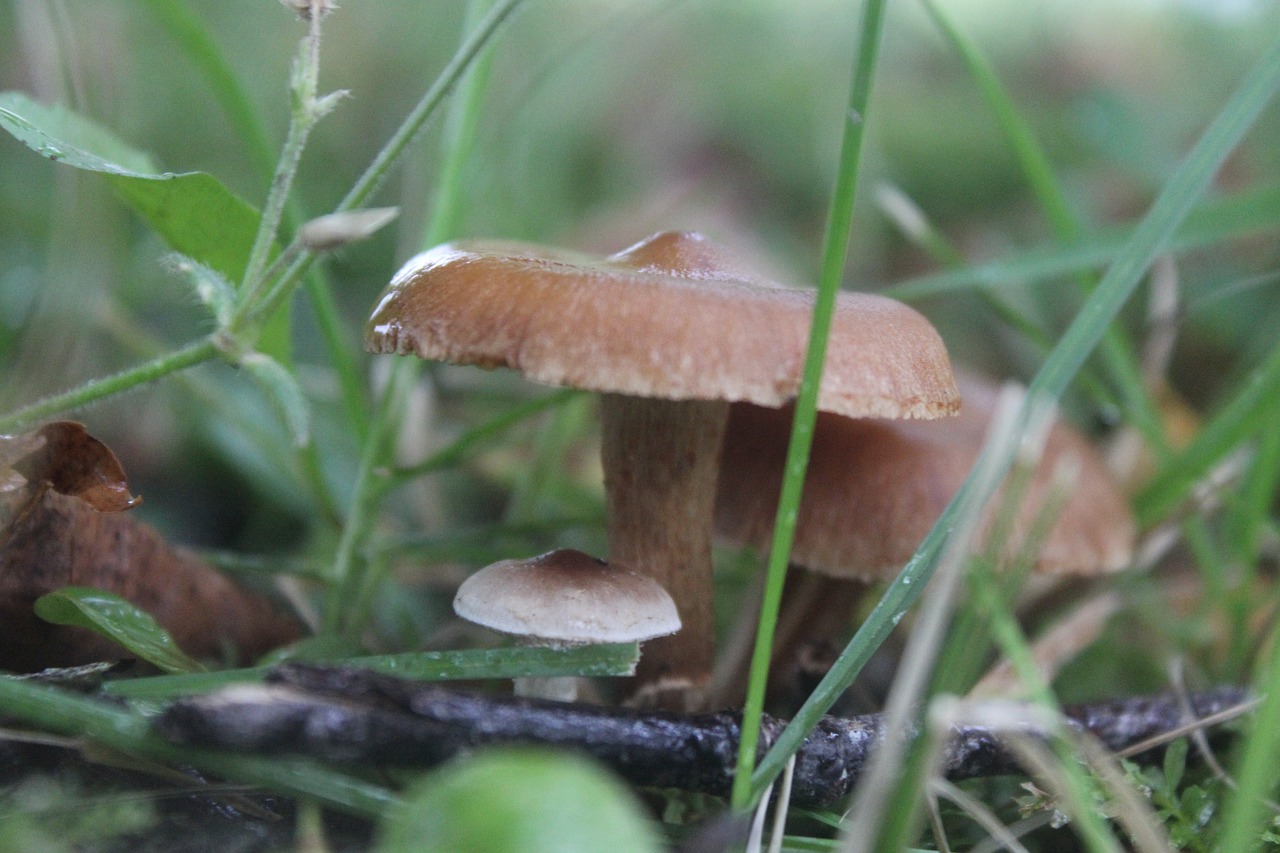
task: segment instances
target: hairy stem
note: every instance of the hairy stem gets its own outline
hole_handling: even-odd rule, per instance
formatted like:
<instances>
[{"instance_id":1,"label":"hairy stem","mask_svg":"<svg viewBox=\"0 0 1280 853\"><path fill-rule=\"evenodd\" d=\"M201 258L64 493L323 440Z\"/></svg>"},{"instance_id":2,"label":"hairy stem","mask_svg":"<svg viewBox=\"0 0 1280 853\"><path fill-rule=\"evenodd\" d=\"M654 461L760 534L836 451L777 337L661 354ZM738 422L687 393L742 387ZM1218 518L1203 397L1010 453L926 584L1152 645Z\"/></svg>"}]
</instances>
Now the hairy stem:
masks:
<instances>
[{"instance_id":1,"label":"hairy stem","mask_svg":"<svg viewBox=\"0 0 1280 853\"><path fill-rule=\"evenodd\" d=\"M291 94L293 105L290 124L261 217L241 287L239 304L229 323L229 332L234 335L245 330L247 316L262 299L272 280L264 275L290 195L293 182L310 132L327 110L316 97L319 69L319 56L322 14L312 14L310 18L308 33L303 40L291 74Z\"/></svg>"},{"instance_id":2,"label":"hairy stem","mask_svg":"<svg viewBox=\"0 0 1280 853\"><path fill-rule=\"evenodd\" d=\"M209 337L195 341L182 348L115 374L91 381L77 388L45 398L0 418L0 433L14 432L31 426L52 416L90 404L209 360L219 355L219 350L213 338Z\"/></svg>"}]
</instances>

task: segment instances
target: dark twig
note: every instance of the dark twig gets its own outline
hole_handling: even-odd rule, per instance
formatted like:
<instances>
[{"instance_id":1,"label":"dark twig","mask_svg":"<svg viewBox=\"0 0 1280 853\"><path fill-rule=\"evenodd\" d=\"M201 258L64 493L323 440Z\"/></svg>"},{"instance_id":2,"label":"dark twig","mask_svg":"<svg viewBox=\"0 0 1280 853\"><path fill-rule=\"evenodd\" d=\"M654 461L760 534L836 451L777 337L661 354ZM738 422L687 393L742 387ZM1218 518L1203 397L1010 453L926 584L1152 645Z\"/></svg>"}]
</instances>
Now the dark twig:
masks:
<instances>
[{"instance_id":1,"label":"dark twig","mask_svg":"<svg viewBox=\"0 0 1280 853\"><path fill-rule=\"evenodd\" d=\"M290 664L274 669L266 687L243 687L176 702L155 723L167 737L181 742L263 752L301 753L331 761L427 767L469 748L490 744L537 743L587 751L637 785L698 791L723 796L730 791L740 729L740 715L732 712L693 714L654 712L459 692L363 670ZM825 716L798 752L792 803L810 808L832 805L851 790L884 730L880 715L870 714L848 719ZM1114 751L1187 723L1180 700L1171 694L1080 705L1065 709L1070 726L1088 732ZM994 729L978 725L953 726L942 765L950 779L1018 772L1018 766ZM1225 687L1189 696L1196 718L1217 713L1249 699L1242 688ZM771 745L786 722L765 715L762 722L761 752Z\"/></svg>"}]
</instances>

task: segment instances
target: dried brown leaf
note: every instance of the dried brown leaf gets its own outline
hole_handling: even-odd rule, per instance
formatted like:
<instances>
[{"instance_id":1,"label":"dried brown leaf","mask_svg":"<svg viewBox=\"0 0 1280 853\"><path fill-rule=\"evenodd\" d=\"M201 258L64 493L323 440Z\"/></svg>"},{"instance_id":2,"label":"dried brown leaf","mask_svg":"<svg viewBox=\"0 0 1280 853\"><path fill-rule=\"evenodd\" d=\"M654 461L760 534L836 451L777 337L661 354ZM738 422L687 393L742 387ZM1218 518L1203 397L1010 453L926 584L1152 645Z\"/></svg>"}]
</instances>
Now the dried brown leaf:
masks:
<instances>
[{"instance_id":1,"label":"dried brown leaf","mask_svg":"<svg viewBox=\"0 0 1280 853\"><path fill-rule=\"evenodd\" d=\"M84 425L69 420L46 424L35 433L44 440L39 447L31 450L22 458L13 462L12 467L32 484L44 484L61 494L78 497L98 511L117 512L135 507L141 500L130 493L123 468L114 454L106 445L88 433Z\"/></svg>"},{"instance_id":2,"label":"dried brown leaf","mask_svg":"<svg viewBox=\"0 0 1280 853\"><path fill-rule=\"evenodd\" d=\"M119 511L138 504L129 492L123 468L112 452L77 423L59 422L27 435L0 440L0 498L0 669L27 671L125 657L125 651L106 639L85 629L49 624L35 616L32 603L42 595L67 586L87 586L114 592L152 615L168 631L183 650L194 657L247 661L301 636L298 621L276 609L268 600L241 588L186 550L168 544L156 530Z\"/></svg>"}]
</instances>

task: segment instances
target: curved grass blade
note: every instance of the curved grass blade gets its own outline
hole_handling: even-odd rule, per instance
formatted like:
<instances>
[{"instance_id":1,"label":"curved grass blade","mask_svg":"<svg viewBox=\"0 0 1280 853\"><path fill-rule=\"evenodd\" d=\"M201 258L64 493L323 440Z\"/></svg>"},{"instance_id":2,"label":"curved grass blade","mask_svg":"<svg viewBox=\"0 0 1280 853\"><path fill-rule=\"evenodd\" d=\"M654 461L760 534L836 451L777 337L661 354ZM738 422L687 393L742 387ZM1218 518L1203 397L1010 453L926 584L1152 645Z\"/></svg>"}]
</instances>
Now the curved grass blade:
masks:
<instances>
[{"instance_id":1,"label":"curved grass blade","mask_svg":"<svg viewBox=\"0 0 1280 853\"><path fill-rule=\"evenodd\" d=\"M959 30L932 0L925 0L926 10L959 54L970 75L997 118L998 123L1010 145L1039 205L1058 239L1065 241L1078 240L1082 227L1066 201L1066 194L1053 169L1048 155L990 64L976 45ZM1101 354L1126 406L1128 419L1138 427L1157 451L1163 451L1168 447L1155 407L1137 364L1132 345L1118 325L1109 325L1103 336ZM1090 277L1082 274L1076 277L1081 292L1086 294L1095 286ZM1108 396L1097 398L1100 404L1110 402Z\"/></svg>"},{"instance_id":2,"label":"curved grass blade","mask_svg":"<svg viewBox=\"0 0 1280 853\"><path fill-rule=\"evenodd\" d=\"M1028 286L1103 267L1114 261L1132 234L1132 226L1084 234L1078 241L1026 250L999 260L920 276L878 289L886 295L910 302L983 288L1000 289ZM1280 227L1280 187L1271 186L1248 190L1231 196L1201 203L1190 212L1169 240L1165 251L1178 253Z\"/></svg>"},{"instance_id":3,"label":"curved grass blade","mask_svg":"<svg viewBox=\"0 0 1280 853\"><path fill-rule=\"evenodd\" d=\"M51 687L11 678L0 677L0 712L23 721L40 730L81 738L125 754L136 755L158 761L194 767L236 782L260 786L283 794L312 799L348 813L375 819L399 802L389 790L305 760L230 754L220 751L175 746L153 733L147 720L140 714Z\"/></svg>"},{"instance_id":4,"label":"curved grass blade","mask_svg":"<svg viewBox=\"0 0 1280 853\"><path fill-rule=\"evenodd\" d=\"M180 649L167 630L158 624L152 616L119 596L102 590L73 586L63 588L39 597L34 604L35 613L44 620L56 624L86 628L110 639L138 657L169 673L203 672L204 667Z\"/></svg>"},{"instance_id":5,"label":"curved grass blade","mask_svg":"<svg viewBox=\"0 0 1280 853\"><path fill-rule=\"evenodd\" d=\"M756 636L751 662L732 800L735 810L747 810L759 799L768 784L753 787L753 772L774 635L816 419L817 402L829 332L848 250L865 123L883 30L884 0L870 0L863 7L838 166L824 239L824 254L802 378L796 400Z\"/></svg>"},{"instance_id":6,"label":"curved grass blade","mask_svg":"<svg viewBox=\"0 0 1280 853\"><path fill-rule=\"evenodd\" d=\"M571 676L590 677L613 677L633 675L639 655L636 643L587 646L562 650L526 647L407 653L329 660L330 664L370 669L392 675L422 680L468 680ZM236 683L260 682L271 667L262 666L242 669L117 680L104 684L103 693L135 700L157 699L204 692Z\"/></svg>"}]
</instances>

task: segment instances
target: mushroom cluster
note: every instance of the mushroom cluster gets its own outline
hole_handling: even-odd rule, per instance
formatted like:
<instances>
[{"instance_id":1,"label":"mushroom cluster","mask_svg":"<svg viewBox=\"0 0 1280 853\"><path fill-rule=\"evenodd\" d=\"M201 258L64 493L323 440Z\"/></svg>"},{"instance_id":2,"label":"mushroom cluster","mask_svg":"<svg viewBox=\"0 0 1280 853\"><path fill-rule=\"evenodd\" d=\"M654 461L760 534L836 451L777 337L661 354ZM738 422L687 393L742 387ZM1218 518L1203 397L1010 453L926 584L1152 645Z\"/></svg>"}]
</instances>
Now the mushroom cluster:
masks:
<instances>
[{"instance_id":1,"label":"mushroom cluster","mask_svg":"<svg viewBox=\"0 0 1280 853\"><path fill-rule=\"evenodd\" d=\"M711 550L713 511L722 437L731 401L781 408L798 392L812 317L814 293L756 278L700 234L659 233L615 255L600 259L521 243L479 242L445 244L413 258L397 273L378 303L367 326L366 343L371 352L414 354L426 359L520 370L532 381L599 391L610 559L631 565L658 581L675 599L684 628L676 635L651 642L636 678L641 704L696 707L710 677L713 647ZM833 321L818 408L848 417L933 418L951 414L960 406L945 347L929 321L908 306L876 295L841 293Z\"/></svg>"}]
</instances>

